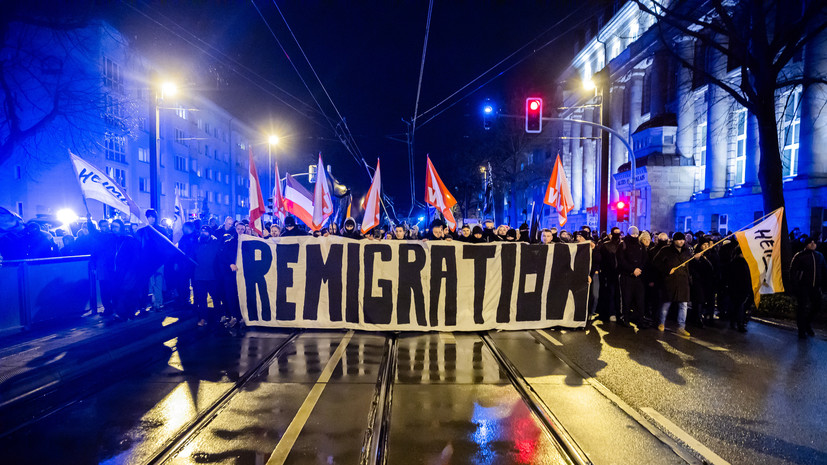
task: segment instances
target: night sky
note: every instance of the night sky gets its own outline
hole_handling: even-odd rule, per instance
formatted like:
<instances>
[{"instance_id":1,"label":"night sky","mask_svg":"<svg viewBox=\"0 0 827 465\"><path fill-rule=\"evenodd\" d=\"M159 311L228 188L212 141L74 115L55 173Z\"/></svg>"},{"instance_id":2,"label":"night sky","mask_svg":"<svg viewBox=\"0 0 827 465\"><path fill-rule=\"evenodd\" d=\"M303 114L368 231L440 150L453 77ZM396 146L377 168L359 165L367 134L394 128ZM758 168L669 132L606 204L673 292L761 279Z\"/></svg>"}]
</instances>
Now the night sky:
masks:
<instances>
[{"instance_id":1,"label":"night sky","mask_svg":"<svg viewBox=\"0 0 827 465\"><path fill-rule=\"evenodd\" d=\"M303 172L319 150L338 178L361 194L370 186L367 174L337 140L333 132L266 25L265 18L329 118L336 124L339 118L301 54L272 0L238 1L134 2L106 4L105 15L154 61L180 73L199 90L254 127L262 129L262 141L270 130L284 138L277 157L282 171ZM490 98L505 112L518 114L524 110L506 106L505 97L517 89L550 98L558 75L573 58L573 33L567 31L582 25L594 12L591 6L607 2L596 0L588 2L434 2L419 108L421 114L525 44L530 45L458 95L419 120L419 124L451 103L458 103L416 131L415 165L417 200L423 198L425 155L429 152L438 170L451 163L451 156L476 125L483 125L480 110L484 98ZM407 146L390 138L405 139L405 120L413 116L429 2L313 2L285 1L277 4L347 124L368 164L374 165L377 157L382 158L383 188L394 200L399 211L406 213L410 203ZM244 78L243 74L291 105L293 109ZM488 83L467 98L459 99L490 79ZM557 38L542 50L536 49ZM450 189L453 180L444 179Z\"/></svg>"}]
</instances>

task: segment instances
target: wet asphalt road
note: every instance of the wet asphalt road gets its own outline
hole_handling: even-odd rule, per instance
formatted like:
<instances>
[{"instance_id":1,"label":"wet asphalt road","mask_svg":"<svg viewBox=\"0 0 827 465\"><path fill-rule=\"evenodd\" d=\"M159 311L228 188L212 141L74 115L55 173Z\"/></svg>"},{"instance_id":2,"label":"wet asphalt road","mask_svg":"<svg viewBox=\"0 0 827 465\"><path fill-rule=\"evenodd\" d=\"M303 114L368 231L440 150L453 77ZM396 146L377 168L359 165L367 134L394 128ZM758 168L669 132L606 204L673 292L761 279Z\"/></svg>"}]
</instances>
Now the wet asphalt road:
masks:
<instances>
[{"instance_id":1,"label":"wet asphalt road","mask_svg":"<svg viewBox=\"0 0 827 465\"><path fill-rule=\"evenodd\" d=\"M167 357L45 418L0 439L1 463L108 463L234 463L359 464L376 409L377 381L386 360L392 360L393 382L384 437L388 464L565 464L564 453L537 415L533 413L479 334L397 334L393 353L385 333L305 331L291 338L292 332L252 331L238 335L215 334L198 339L166 342ZM640 415L653 409L730 463L827 463L827 390L824 386L827 343L819 339L799 343L793 333L752 323L749 335L718 329L699 330L696 339L648 330L636 334L634 330L599 323L585 331L491 332L489 341L509 361L586 456L595 464L698 463L697 459ZM600 383L632 407L632 415L599 388ZM271 355L273 360L253 375L252 370ZM200 424L190 423L212 408ZM234 391L239 379L247 382Z\"/></svg>"}]
</instances>

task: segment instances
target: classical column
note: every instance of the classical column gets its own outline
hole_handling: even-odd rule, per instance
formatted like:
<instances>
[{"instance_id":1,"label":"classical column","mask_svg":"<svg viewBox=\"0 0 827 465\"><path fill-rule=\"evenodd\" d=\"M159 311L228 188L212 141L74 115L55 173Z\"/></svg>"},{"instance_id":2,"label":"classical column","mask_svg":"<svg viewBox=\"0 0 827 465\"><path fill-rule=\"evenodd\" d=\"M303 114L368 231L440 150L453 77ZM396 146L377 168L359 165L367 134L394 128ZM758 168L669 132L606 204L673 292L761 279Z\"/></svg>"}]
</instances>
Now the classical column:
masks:
<instances>
[{"instance_id":1,"label":"classical column","mask_svg":"<svg viewBox=\"0 0 827 465\"><path fill-rule=\"evenodd\" d=\"M689 158L694 156L695 121L694 106L695 99L692 90L692 75L690 69L678 63L678 84L677 88L678 98L677 121L678 126L677 131L677 149L679 154ZM694 43L694 39L685 36L676 42L677 50L681 59L686 62L693 63Z\"/></svg>"},{"instance_id":2,"label":"classical column","mask_svg":"<svg viewBox=\"0 0 827 465\"><path fill-rule=\"evenodd\" d=\"M595 206L595 194L597 182L596 161L596 141L592 139L583 139L583 167L582 171L583 193L583 201L582 208L588 208ZM586 108L584 111L583 119L587 121L594 121L594 115L600 113L591 108ZM588 138L593 137L595 132L591 126L582 126L581 131L581 137Z\"/></svg>"},{"instance_id":3,"label":"classical column","mask_svg":"<svg viewBox=\"0 0 827 465\"><path fill-rule=\"evenodd\" d=\"M714 85L710 84L707 91L707 150L705 180L706 186L704 192L708 194L710 198L721 197L726 189L728 142L728 126L731 107L731 100L726 92ZM714 75L719 76L725 74L726 62L726 57L718 51L710 49L708 53L709 61L709 68Z\"/></svg>"},{"instance_id":4,"label":"classical column","mask_svg":"<svg viewBox=\"0 0 827 465\"><path fill-rule=\"evenodd\" d=\"M746 155L744 188L750 188L759 184L758 173L760 157L759 135L757 118L752 112L748 112L747 116L746 137Z\"/></svg>"},{"instance_id":5,"label":"classical column","mask_svg":"<svg viewBox=\"0 0 827 465\"><path fill-rule=\"evenodd\" d=\"M827 84L812 84L803 88L801 109L799 157L797 169L798 177L802 179L815 178L827 178L827 118L824 113L827 102ZM827 75L827 31L821 33L805 46L804 75L811 78L824 79Z\"/></svg>"},{"instance_id":6,"label":"classical column","mask_svg":"<svg viewBox=\"0 0 827 465\"><path fill-rule=\"evenodd\" d=\"M583 153L581 145L581 131L582 125L578 124L569 124L569 135L572 139L570 141L570 149L572 160L572 168L569 177L572 181L571 186L574 208L574 211L580 211L583 207Z\"/></svg>"},{"instance_id":7,"label":"classical column","mask_svg":"<svg viewBox=\"0 0 827 465\"><path fill-rule=\"evenodd\" d=\"M633 134L642 123L642 108L643 78L646 73L642 70L634 69L629 82L627 85L631 86L628 96L630 100L629 105L629 135Z\"/></svg>"},{"instance_id":8,"label":"classical column","mask_svg":"<svg viewBox=\"0 0 827 465\"><path fill-rule=\"evenodd\" d=\"M628 157L627 148L617 136L611 135L610 162L609 172L610 180L610 202L615 202L618 198L618 193L616 183L613 176L618 170L621 164L628 161ZM611 92L610 113L610 126L616 131L622 134L623 118L623 102L625 87L622 85L612 86Z\"/></svg>"}]
</instances>

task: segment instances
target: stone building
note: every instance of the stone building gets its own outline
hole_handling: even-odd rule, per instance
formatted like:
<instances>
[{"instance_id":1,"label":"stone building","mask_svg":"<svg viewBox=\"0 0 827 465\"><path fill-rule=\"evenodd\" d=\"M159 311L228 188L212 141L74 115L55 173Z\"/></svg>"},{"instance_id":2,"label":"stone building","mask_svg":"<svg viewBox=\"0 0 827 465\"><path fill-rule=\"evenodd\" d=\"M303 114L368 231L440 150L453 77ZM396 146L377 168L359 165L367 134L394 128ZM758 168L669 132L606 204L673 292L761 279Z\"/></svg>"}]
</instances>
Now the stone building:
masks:
<instances>
[{"instance_id":1,"label":"stone building","mask_svg":"<svg viewBox=\"0 0 827 465\"><path fill-rule=\"evenodd\" d=\"M600 123L601 104L608 104L608 125L631 142L635 153L636 168L633 179L628 151L618 136L610 136L609 164L610 180L608 226L616 224L615 201L633 199L631 221L618 224L624 228L634 221L641 228L663 231L688 230L735 230L764 215L758 179L758 143L756 118L726 93L679 64L679 59L698 65L700 59L717 78L738 79L741 68L714 51L705 50L690 37L672 36L668 51L655 26L655 18L641 10L630 1L586 30L570 66L558 80L563 102L558 117ZM827 220L827 120L818 117L827 102L825 85L814 85L804 89L799 86L779 90L776 95L778 130L784 170L784 186L789 227L820 233ZM561 154L568 173L575 205L569 225L597 224L601 149L599 129L565 122ZM803 71L827 77L827 33L823 33L788 65L790 74ZM601 84L610 86L610 102L602 102L598 96ZM597 82L600 70L608 74L608 83Z\"/></svg>"}]
</instances>

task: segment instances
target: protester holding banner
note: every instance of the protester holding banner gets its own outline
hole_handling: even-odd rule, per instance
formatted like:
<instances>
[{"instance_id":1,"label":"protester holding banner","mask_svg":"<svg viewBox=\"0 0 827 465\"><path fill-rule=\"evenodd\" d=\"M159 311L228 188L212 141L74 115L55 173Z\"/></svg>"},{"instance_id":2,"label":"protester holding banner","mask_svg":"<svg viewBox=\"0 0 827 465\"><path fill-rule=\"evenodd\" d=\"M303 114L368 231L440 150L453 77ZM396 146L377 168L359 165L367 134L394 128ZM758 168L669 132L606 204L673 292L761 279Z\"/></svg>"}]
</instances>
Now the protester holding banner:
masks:
<instances>
[{"instance_id":1,"label":"protester holding banner","mask_svg":"<svg viewBox=\"0 0 827 465\"><path fill-rule=\"evenodd\" d=\"M648 255L646 249L639 241L639 231L637 227L631 226L626 237L624 237L617 251L617 259L619 271L619 282L622 299L618 321L619 325L628 327L633 321L638 327L647 327L643 315L645 307L645 284L643 278L644 271L648 266Z\"/></svg>"},{"instance_id":2,"label":"protester holding banner","mask_svg":"<svg viewBox=\"0 0 827 465\"><path fill-rule=\"evenodd\" d=\"M283 231L281 231L281 237L306 236L308 234L297 226L295 217L291 216L285 217L284 225L285 227Z\"/></svg>"},{"instance_id":3,"label":"protester holding banner","mask_svg":"<svg viewBox=\"0 0 827 465\"><path fill-rule=\"evenodd\" d=\"M826 284L827 274L827 264L823 255L817 251L817 241L815 237L809 237L804 240L805 248L793 257L790 274L797 302L797 319L798 333L800 340L815 335L812 325L814 316L822 307L822 291Z\"/></svg>"}]
</instances>

